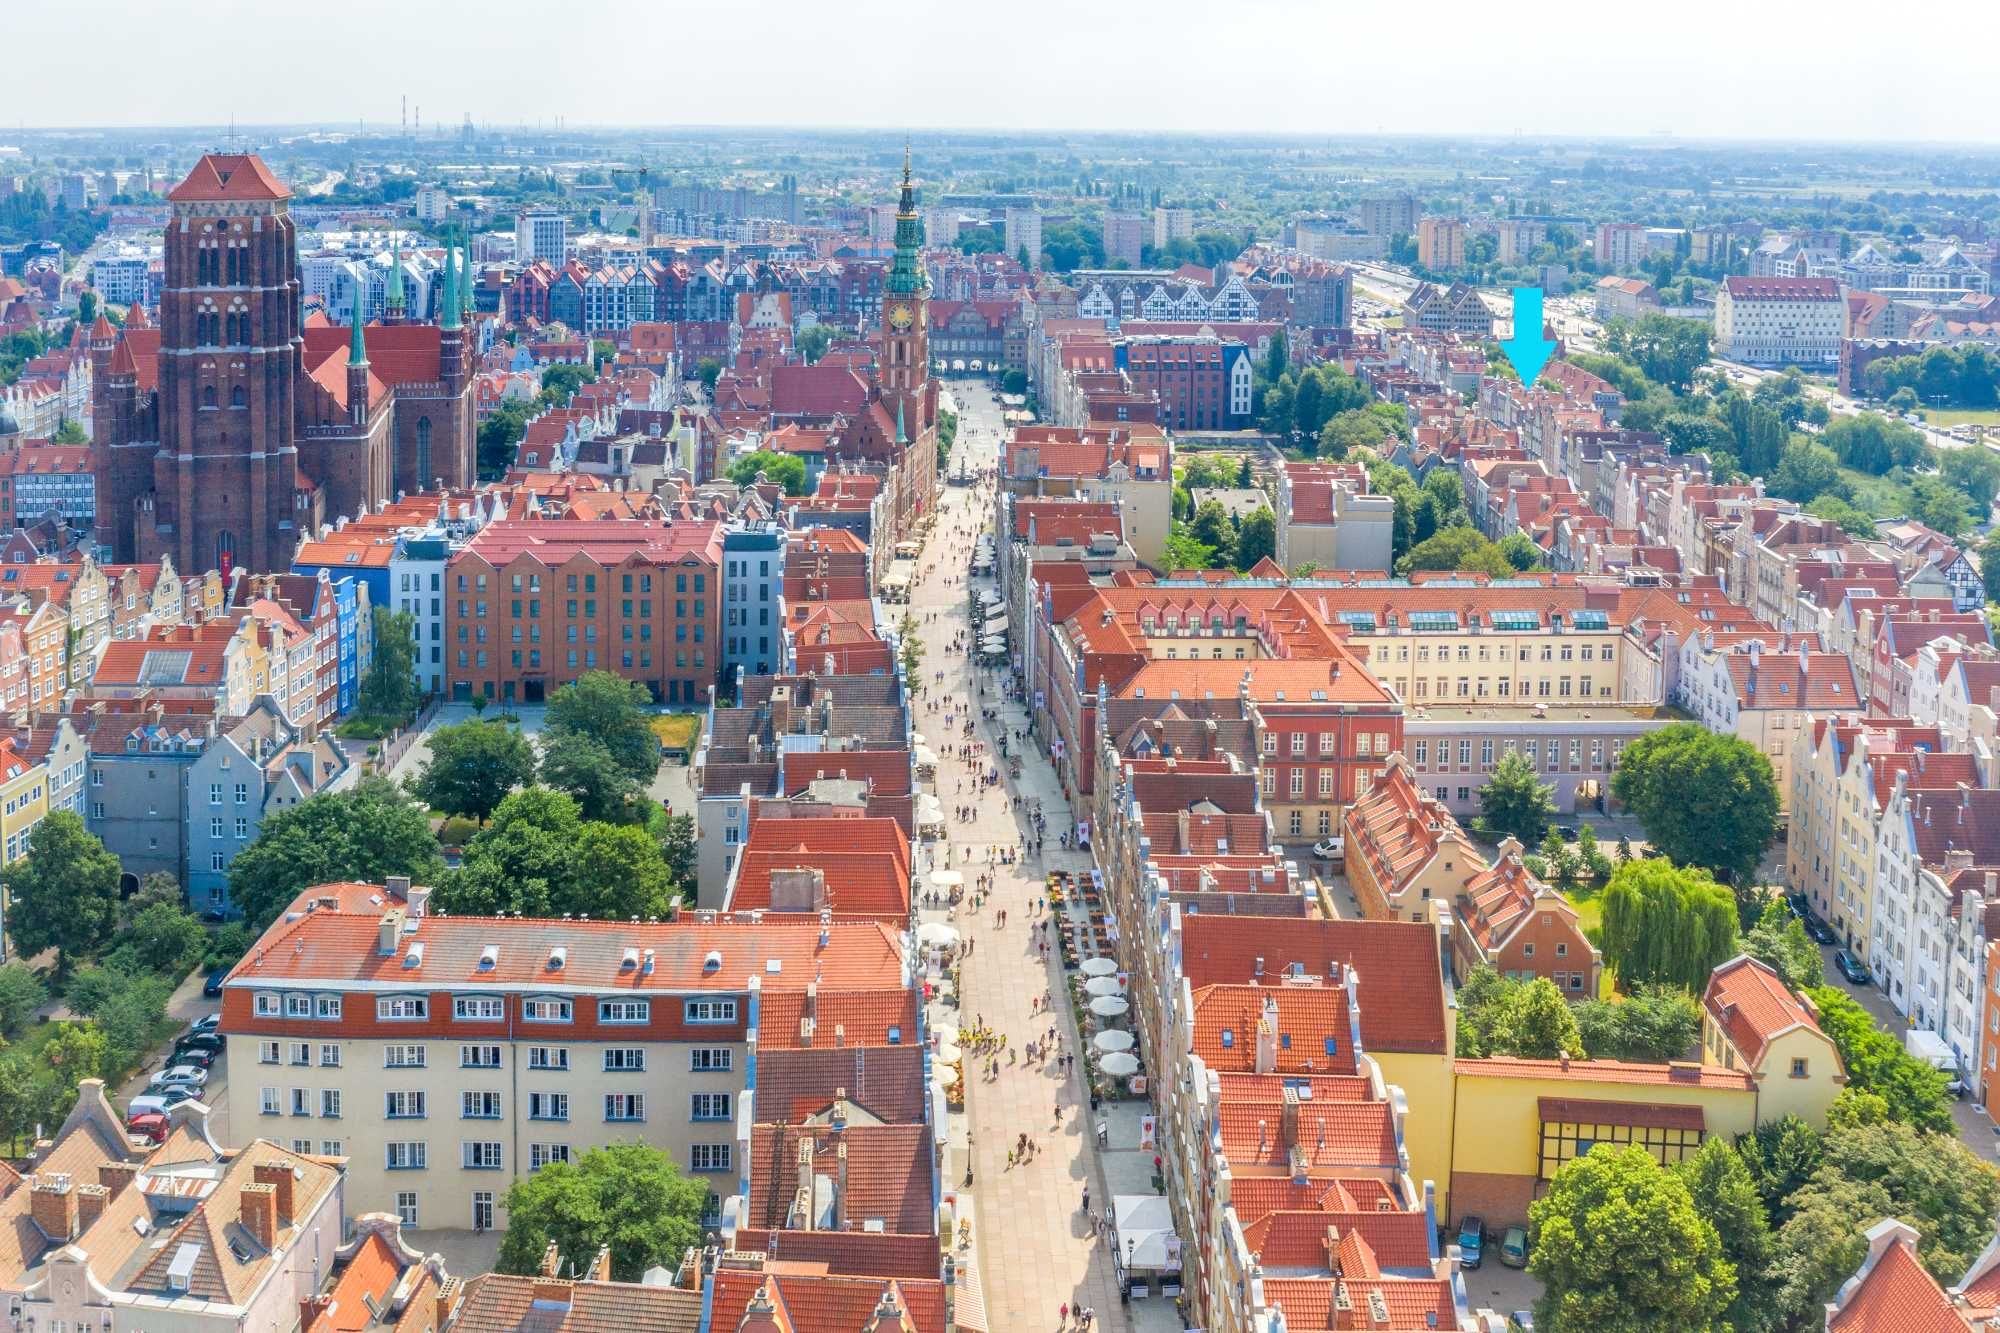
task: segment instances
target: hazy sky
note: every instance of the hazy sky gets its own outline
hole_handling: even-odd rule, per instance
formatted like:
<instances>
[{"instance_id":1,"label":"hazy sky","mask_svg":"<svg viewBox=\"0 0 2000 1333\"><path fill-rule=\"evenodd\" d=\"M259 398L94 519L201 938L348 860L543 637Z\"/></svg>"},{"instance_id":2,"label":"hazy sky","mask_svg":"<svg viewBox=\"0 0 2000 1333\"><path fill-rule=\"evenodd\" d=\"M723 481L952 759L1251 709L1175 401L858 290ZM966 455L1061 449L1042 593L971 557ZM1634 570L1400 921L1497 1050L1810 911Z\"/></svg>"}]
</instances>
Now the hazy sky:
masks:
<instances>
[{"instance_id":1,"label":"hazy sky","mask_svg":"<svg viewBox=\"0 0 2000 1333\"><path fill-rule=\"evenodd\" d=\"M1495 133L2000 142L2000 130L1976 86L1951 73L1935 79L1908 63L1913 50L1938 43L1973 70L2000 39L2000 8L1989 1L1888 11L1845 2L1802 8L1753 0L1680 0L1667 4L1339 0L1178 0L1119 6L1064 0L711 0L697 5L674 0L201 0L0 0L0 30L18 55L0 60L0 137L11 126L397 121L405 93L427 121L598 124L729 124L1342 133Z\"/></svg>"}]
</instances>

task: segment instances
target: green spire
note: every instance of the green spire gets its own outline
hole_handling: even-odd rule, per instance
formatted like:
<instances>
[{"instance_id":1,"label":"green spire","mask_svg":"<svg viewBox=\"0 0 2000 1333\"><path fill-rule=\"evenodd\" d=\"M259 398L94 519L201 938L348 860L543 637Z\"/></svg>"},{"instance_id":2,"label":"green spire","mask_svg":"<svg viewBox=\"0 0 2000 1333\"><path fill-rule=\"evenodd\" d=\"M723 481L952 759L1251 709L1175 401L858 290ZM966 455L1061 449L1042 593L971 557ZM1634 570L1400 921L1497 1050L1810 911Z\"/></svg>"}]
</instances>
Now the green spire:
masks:
<instances>
[{"instance_id":1,"label":"green spire","mask_svg":"<svg viewBox=\"0 0 2000 1333\"><path fill-rule=\"evenodd\" d=\"M921 295L927 288L927 280L921 264L922 228L916 209L909 150L907 144L899 204L896 220L894 261L885 285L888 292L899 295Z\"/></svg>"},{"instance_id":2,"label":"green spire","mask_svg":"<svg viewBox=\"0 0 2000 1333\"><path fill-rule=\"evenodd\" d=\"M392 236L392 249L388 276L385 285L385 309L400 312L405 306L404 276L400 256L400 234L395 232Z\"/></svg>"},{"instance_id":3,"label":"green spire","mask_svg":"<svg viewBox=\"0 0 2000 1333\"><path fill-rule=\"evenodd\" d=\"M365 316L365 286L358 282L354 285L353 313L349 357L349 366L363 366L368 365L363 328Z\"/></svg>"},{"instance_id":4,"label":"green spire","mask_svg":"<svg viewBox=\"0 0 2000 1333\"><path fill-rule=\"evenodd\" d=\"M469 229L463 247L460 264L460 278L459 287L461 298L461 308L463 316L469 318L475 309L473 276L471 265L471 249Z\"/></svg>"},{"instance_id":5,"label":"green spire","mask_svg":"<svg viewBox=\"0 0 2000 1333\"><path fill-rule=\"evenodd\" d=\"M440 327L447 330L460 329L460 305L456 272L454 265L454 246L448 239L445 248L443 288Z\"/></svg>"},{"instance_id":6,"label":"green spire","mask_svg":"<svg viewBox=\"0 0 2000 1333\"><path fill-rule=\"evenodd\" d=\"M902 446L908 443L905 431L904 416L904 400L899 397L897 405L897 420L896 445Z\"/></svg>"}]
</instances>

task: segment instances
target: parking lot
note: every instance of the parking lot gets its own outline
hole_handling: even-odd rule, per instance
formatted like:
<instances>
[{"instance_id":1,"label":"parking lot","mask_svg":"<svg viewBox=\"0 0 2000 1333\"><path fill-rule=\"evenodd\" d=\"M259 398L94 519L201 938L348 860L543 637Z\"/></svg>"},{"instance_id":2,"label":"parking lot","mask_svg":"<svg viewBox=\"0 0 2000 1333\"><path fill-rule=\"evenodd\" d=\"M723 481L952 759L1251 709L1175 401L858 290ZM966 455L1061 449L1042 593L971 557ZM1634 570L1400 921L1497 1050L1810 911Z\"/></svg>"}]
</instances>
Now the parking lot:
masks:
<instances>
[{"instance_id":1,"label":"parking lot","mask_svg":"<svg viewBox=\"0 0 2000 1333\"><path fill-rule=\"evenodd\" d=\"M147 1093L152 1075L167 1064L175 1042L196 1019L219 1012L219 1002L203 996L204 972L198 969L178 987L168 1002L167 1012L177 1023L175 1032L150 1054L138 1072L111 1093L115 1107L123 1114L133 1097ZM209 1078L197 1098L210 1108L209 1124L211 1136L218 1144L232 1145L226 1101L226 1059L218 1058L209 1070Z\"/></svg>"}]
</instances>

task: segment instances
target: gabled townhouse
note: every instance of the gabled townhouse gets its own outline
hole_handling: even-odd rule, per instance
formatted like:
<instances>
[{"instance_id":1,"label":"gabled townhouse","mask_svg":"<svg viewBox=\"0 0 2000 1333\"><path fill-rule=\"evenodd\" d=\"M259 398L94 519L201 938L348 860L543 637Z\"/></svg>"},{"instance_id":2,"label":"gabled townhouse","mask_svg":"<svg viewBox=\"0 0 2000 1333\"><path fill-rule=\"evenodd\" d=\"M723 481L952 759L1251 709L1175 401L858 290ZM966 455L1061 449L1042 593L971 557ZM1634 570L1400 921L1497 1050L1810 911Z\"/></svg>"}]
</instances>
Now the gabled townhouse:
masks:
<instances>
[{"instance_id":1,"label":"gabled townhouse","mask_svg":"<svg viewBox=\"0 0 2000 1333\"><path fill-rule=\"evenodd\" d=\"M1485 965L1512 979L1546 978L1568 998L1595 998L1600 990L1602 955L1585 934L1574 907L1563 894L1532 876L1521 859L1522 844L1509 837L1501 842L1492 863L1466 877L1451 904L1453 962L1456 979L1463 984L1474 967Z\"/></svg>"},{"instance_id":2,"label":"gabled townhouse","mask_svg":"<svg viewBox=\"0 0 2000 1333\"><path fill-rule=\"evenodd\" d=\"M1468 879L1484 866L1484 859L1448 811L1418 786L1409 763L1399 754L1392 756L1384 777L1368 793L1349 805L1344 822L1346 875L1365 919L1427 921L1434 920L1432 903L1452 904Z\"/></svg>"},{"instance_id":3,"label":"gabled townhouse","mask_svg":"<svg viewBox=\"0 0 2000 1333\"><path fill-rule=\"evenodd\" d=\"M1848 1081L1835 1043L1821 1029L1811 1002L1793 993L1780 976L1766 964L1747 955L1739 955L1713 970L1702 997L1702 1045L1706 1061L1726 1068L1747 1070L1757 1085L1758 1123L1791 1114L1823 1130L1830 1105Z\"/></svg>"},{"instance_id":4,"label":"gabled townhouse","mask_svg":"<svg viewBox=\"0 0 2000 1333\"><path fill-rule=\"evenodd\" d=\"M1679 701L1707 728L1740 738L1770 759L1782 809L1790 797L1792 764L1804 741L1803 730L1808 714L1857 708L1863 703L1862 689L1848 658L1804 643L1787 649L1780 640L1746 636L1723 647L1709 636L1690 641L1683 651Z\"/></svg>"}]
</instances>

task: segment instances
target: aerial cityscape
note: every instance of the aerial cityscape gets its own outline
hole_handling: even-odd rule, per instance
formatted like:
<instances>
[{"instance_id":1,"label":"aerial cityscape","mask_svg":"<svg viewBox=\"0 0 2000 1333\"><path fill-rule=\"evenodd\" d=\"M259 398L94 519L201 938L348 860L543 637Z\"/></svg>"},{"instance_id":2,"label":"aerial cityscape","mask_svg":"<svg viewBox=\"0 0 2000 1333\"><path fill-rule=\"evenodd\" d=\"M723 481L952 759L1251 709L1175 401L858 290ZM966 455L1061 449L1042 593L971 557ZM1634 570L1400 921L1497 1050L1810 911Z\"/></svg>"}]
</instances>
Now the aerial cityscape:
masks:
<instances>
[{"instance_id":1,"label":"aerial cityscape","mask_svg":"<svg viewBox=\"0 0 2000 1333\"><path fill-rule=\"evenodd\" d=\"M11 1333L1333 1333L2000 1333L2000 153L1949 99L1833 96L1877 58L1848 48L1816 74L1664 34L1619 84L1616 32L1551 34L1546 56L1591 67L1585 96L1498 88L1534 43L1517 32L1409 78L1400 18L1251 3L1256 21L1179 52L1246 81L1238 95L1175 89L1163 36L1046 9L1048 61L1001 15L756 5L671 56L624 0L583 5L573 45L504 0L454 55L456 16L373 5L298 75L318 21L281 11L203 56L204 25L162 25L123 0L10 16L20 55L64 43L148 56L87 97L45 57L0 86L0 1239ZM1346 94L1242 67L1334 43L1361 69ZM1109 55L1151 85L1110 97Z\"/></svg>"}]
</instances>

